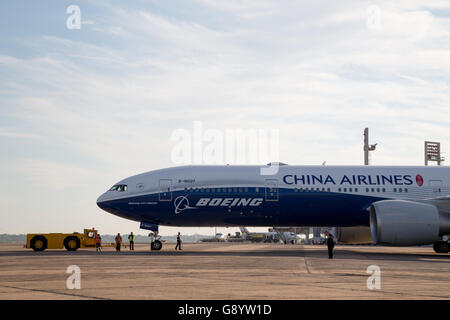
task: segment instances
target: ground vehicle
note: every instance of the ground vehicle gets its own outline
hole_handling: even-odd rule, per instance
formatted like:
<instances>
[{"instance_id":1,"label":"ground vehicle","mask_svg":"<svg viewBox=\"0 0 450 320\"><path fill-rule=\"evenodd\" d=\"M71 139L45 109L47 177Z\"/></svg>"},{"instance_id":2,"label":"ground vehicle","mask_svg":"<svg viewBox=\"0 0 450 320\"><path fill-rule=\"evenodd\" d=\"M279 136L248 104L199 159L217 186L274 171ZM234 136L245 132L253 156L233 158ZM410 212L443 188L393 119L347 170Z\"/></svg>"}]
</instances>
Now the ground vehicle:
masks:
<instances>
[{"instance_id":1,"label":"ground vehicle","mask_svg":"<svg viewBox=\"0 0 450 320\"><path fill-rule=\"evenodd\" d=\"M263 242L268 243L276 243L280 242L280 236L277 234L274 234L270 235L264 235Z\"/></svg>"},{"instance_id":2,"label":"ground vehicle","mask_svg":"<svg viewBox=\"0 0 450 320\"><path fill-rule=\"evenodd\" d=\"M26 248L31 248L35 251L43 251L46 249L61 249L66 248L67 251L75 251L79 248L90 247L95 247L95 238L98 231L94 229L84 229L84 233L78 233L76 232L67 234L61 233L33 234L27 234Z\"/></svg>"}]
</instances>

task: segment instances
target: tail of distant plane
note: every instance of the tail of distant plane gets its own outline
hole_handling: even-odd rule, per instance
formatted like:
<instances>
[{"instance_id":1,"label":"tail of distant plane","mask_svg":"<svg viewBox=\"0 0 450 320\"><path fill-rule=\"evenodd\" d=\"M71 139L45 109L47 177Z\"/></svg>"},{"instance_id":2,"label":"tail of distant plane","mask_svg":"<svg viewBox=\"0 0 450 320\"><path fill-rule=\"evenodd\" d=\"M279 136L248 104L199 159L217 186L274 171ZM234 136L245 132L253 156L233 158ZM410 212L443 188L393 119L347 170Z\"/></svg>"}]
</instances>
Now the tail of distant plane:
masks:
<instances>
[{"instance_id":1,"label":"tail of distant plane","mask_svg":"<svg viewBox=\"0 0 450 320\"><path fill-rule=\"evenodd\" d=\"M248 235L249 233L248 229L245 227L239 227L241 232L243 233L241 234L245 234Z\"/></svg>"}]
</instances>

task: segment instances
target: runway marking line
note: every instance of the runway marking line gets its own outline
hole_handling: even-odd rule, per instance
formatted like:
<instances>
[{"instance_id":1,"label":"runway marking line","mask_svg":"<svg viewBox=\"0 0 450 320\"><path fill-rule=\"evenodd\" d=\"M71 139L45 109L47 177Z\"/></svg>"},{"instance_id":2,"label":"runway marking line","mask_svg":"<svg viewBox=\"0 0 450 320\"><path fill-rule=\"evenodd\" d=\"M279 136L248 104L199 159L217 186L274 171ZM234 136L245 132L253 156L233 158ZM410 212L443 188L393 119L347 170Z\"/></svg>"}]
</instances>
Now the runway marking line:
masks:
<instances>
[{"instance_id":1,"label":"runway marking line","mask_svg":"<svg viewBox=\"0 0 450 320\"><path fill-rule=\"evenodd\" d=\"M89 296L85 295L75 294L60 292L52 290L46 290L29 288L17 287L14 286L0 285L0 287L8 288L13 289L29 291L37 292L41 292L53 294L69 296L73 296L90 299L107 300L113 300L109 298L98 297L94 296Z\"/></svg>"}]
</instances>

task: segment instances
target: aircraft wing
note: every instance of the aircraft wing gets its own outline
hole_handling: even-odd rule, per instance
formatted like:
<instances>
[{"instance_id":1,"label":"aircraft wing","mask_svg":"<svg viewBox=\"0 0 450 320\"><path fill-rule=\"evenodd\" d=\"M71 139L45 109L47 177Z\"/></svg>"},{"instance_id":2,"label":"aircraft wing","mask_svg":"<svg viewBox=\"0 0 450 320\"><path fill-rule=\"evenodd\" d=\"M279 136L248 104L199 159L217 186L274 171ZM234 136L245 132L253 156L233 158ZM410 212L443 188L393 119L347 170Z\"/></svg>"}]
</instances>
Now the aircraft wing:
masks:
<instances>
[{"instance_id":1,"label":"aircraft wing","mask_svg":"<svg viewBox=\"0 0 450 320\"><path fill-rule=\"evenodd\" d=\"M450 215L450 195L445 196L439 197L428 199L427 198L424 202L433 204L437 206L440 212L446 214L446 215Z\"/></svg>"},{"instance_id":2,"label":"aircraft wing","mask_svg":"<svg viewBox=\"0 0 450 320\"><path fill-rule=\"evenodd\" d=\"M429 200L442 200L446 201L444 200L450 201L450 195L445 196L436 198L432 198Z\"/></svg>"}]
</instances>

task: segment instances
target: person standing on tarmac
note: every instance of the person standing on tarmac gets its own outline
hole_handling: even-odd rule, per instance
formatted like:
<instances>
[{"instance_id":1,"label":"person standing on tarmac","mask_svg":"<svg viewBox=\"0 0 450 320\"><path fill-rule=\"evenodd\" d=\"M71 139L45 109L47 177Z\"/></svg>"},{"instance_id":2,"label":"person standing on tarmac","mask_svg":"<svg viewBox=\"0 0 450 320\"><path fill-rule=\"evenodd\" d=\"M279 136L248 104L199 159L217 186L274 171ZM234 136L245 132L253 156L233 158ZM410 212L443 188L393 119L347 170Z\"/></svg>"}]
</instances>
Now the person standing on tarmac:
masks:
<instances>
[{"instance_id":1,"label":"person standing on tarmac","mask_svg":"<svg viewBox=\"0 0 450 320\"><path fill-rule=\"evenodd\" d=\"M122 238L120 234L119 232L115 238L116 246L116 251L120 252L121 242L122 244Z\"/></svg>"},{"instance_id":2,"label":"person standing on tarmac","mask_svg":"<svg viewBox=\"0 0 450 320\"><path fill-rule=\"evenodd\" d=\"M101 252L101 238L100 234L97 234L95 238L96 246L96 250L97 252Z\"/></svg>"},{"instance_id":3,"label":"person standing on tarmac","mask_svg":"<svg viewBox=\"0 0 450 320\"><path fill-rule=\"evenodd\" d=\"M129 242L130 246L130 250L133 250L134 252L134 236L132 231L131 233L128 237Z\"/></svg>"},{"instance_id":4,"label":"person standing on tarmac","mask_svg":"<svg viewBox=\"0 0 450 320\"><path fill-rule=\"evenodd\" d=\"M153 246L154 240L155 238L153 233L151 233L153 232L149 233L150 241L150 250L153 250Z\"/></svg>"},{"instance_id":5,"label":"person standing on tarmac","mask_svg":"<svg viewBox=\"0 0 450 320\"><path fill-rule=\"evenodd\" d=\"M327 243L329 259L333 259L333 251L335 244L334 240L333 239L333 235L331 234L328 235Z\"/></svg>"},{"instance_id":6,"label":"person standing on tarmac","mask_svg":"<svg viewBox=\"0 0 450 320\"><path fill-rule=\"evenodd\" d=\"M180 251L181 249L182 251L181 247L181 241L182 243L181 238L180 232L178 232L177 239L177 243L175 249L176 251L178 247Z\"/></svg>"}]
</instances>

